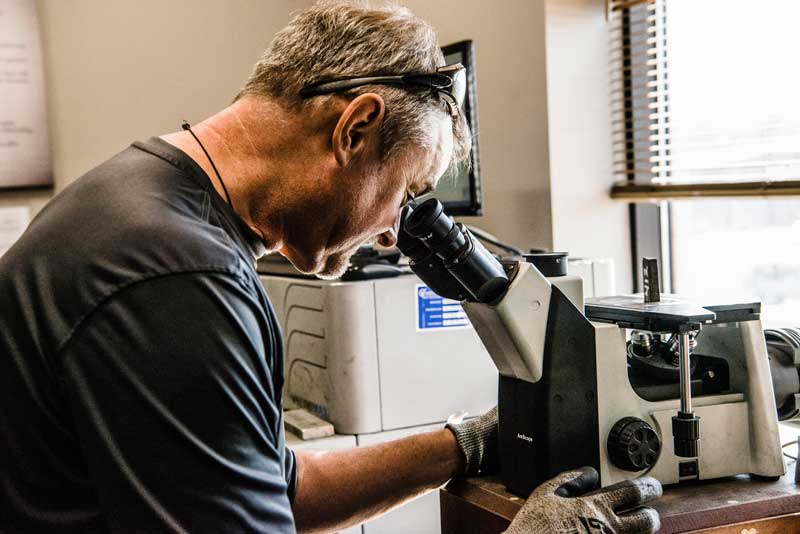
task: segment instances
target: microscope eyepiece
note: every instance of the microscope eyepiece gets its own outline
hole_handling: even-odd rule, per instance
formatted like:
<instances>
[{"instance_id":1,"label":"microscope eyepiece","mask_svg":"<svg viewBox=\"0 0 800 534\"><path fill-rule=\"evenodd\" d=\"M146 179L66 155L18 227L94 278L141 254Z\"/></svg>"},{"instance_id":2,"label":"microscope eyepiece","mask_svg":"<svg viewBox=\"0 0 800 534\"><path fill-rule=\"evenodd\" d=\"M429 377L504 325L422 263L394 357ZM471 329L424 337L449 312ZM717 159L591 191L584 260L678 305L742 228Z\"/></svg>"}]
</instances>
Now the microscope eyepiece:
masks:
<instances>
[{"instance_id":1,"label":"microscope eyepiece","mask_svg":"<svg viewBox=\"0 0 800 534\"><path fill-rule=\"evenodd\" d=\"M447 264L453 264L470 246L470 240L461 227L454 222L451 218L444 213L442 204L436 199L429 199L413 210L407 219L405 229L410 235L419 239Z\"/></svg>"},{"instance_id":2,"label":"microscope eyepiece","mask_svg":"<svg viewBox=\"0 0 800 534\"><path fill-rule=\"evenodd\" d=\"M469 298L482 302L493 302L508 288L509 280L500 262L462 225L458 224L445 214L442 204L434 197L417 206L404 208L397 247L411 259L411 267L433 290L444 296L449 296L437 290L436 285L443 285L442 280L446 280L451 290L453 281L463 289L464 296L458 300Z\"/></svg>"},{"instance_id":3,"label":"microscope eyepiece","mask_svg":"<svg viewBox=\"0 0 800 534\"><path fill-rule=\"evenodd\" d=\"M406 221L405 230L411 235L420 238L434 227L443 214L443 207L441 203L435 199L428 199L428 200L416 206L409 215Z\"/></svg>"}]
</instances>

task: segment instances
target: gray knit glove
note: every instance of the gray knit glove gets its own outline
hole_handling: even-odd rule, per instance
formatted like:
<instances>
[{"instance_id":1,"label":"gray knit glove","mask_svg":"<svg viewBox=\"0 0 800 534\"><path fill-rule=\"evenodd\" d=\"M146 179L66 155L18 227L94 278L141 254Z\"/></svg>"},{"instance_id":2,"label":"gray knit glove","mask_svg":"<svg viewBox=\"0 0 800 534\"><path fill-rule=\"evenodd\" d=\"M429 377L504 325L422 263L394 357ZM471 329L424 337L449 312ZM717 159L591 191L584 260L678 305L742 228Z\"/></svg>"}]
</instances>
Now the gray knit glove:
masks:
<instances>
[{"instance_id":1,"label":"gray knit glove","mask_svg":"<svg viewBox=\"0 0 800 534\"><path fill-rule=\"evenodd\" d=\"M465 469L464 476L489 475L499 473L498 432L498 423L497 406L481 416L464 422L456 423L447 422L446 428L452 431L465 460Z\"/></svg>"},{"instance_id":2,"label":"gray knit glove","mask_svg":"<svg viewBox=\"0 0 800 534\"><path fill-rule=\"evenodd\" d=\"M515 517L504 534L583 534L587 533L608 534L653 534L660 529L659 515L655 510L640 505L662 496L662 485L650 476L616 484L591 493L586 493L598 487L599 477L596 470L589 466L579 470L563 473L539 486L531 495Z\"/></svg>"}]
</instances>

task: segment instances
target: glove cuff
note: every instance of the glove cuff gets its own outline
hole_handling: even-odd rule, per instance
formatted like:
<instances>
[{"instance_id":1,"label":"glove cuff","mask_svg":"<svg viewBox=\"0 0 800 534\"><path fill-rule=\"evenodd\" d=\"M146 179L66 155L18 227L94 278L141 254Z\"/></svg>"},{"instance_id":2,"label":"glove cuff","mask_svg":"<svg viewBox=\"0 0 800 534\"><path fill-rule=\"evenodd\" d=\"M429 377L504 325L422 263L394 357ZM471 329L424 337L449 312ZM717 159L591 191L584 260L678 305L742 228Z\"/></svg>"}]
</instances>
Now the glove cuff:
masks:
<instances>
[{"instance_id":1,"label":"glove cuff","mask_svg":"<svg viewBox=\"0 0 800 534\"><path fill-rule=\"evenodd\" d=\"M445 426L454 434L465 461L465 476L472 476L480 474L483 465L487 458L488 450L496 440L497 426L496 408L483 416L460 423L449 423Z\"/></svg>"}]
</instances>

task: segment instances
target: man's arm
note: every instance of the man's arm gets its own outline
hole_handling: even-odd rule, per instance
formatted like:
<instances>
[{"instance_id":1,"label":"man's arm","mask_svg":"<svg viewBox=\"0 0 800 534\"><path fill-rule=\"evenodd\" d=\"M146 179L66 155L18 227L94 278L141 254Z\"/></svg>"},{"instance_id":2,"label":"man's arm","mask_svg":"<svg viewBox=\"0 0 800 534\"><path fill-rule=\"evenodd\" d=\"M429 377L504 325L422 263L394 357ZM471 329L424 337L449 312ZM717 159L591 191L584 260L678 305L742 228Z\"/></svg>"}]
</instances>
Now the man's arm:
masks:
<instances>
[{"instance_id":1,"label":"man's arm","mask_svg":"<svg viewBox=\"0 0 800 534\"><path fill-rule=\"evenodd\" d=\"M376 445L343 451L315 452L296 452L297 464L296 495L292 506L298 532L307 533L333 531L364 522L428 491L437 488L456 475L464 473L465 464L453 432L443 429Z\"/></svg>"}]
</instances>

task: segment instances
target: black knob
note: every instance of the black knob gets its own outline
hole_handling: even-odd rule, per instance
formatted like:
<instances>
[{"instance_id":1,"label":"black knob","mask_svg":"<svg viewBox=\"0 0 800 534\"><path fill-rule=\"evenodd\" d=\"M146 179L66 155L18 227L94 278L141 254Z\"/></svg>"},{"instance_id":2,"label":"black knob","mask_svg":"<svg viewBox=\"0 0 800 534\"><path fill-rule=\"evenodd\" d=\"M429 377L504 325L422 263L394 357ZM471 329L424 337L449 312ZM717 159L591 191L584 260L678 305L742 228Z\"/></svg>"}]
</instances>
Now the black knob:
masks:
<instances>
[{"instance_id":1,"label":"black knob","mask_svg":"<svg viewBox=\"0 0 800 534\"><path fill-rule=\"evenodd\" d=\"M646 422L635 417L625 417L617 422L610 431L607 444L609 454L612 464L621 469L628 471L640 471L649 468L655 464L661 452L661 441L655 430Z\"/></svg>"},{"instance_id":2,"label":"black knob","mask_svg":"<svg viewBox=\"0 0 800 534\"><path fill-rule=\"evenodd\" d=\"M676 456L693 458L699 456L700 436L700 432L699 428L700 418L696 416L679 411L677 415L672 418L674 446Z\"/></svg>"}]
</instances>

